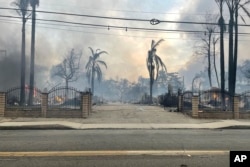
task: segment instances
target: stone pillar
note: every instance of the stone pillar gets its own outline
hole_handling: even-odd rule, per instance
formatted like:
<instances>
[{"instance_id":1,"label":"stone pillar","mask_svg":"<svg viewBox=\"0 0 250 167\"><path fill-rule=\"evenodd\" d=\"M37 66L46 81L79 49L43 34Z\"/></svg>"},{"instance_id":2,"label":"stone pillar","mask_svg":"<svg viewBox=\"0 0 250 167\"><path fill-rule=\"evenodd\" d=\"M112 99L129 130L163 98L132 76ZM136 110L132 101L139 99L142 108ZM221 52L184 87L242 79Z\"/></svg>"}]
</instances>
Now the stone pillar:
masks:
<instances>
[{"instance_id":1,"label":"stone pillar","mask_svg":"<svg viewBox=\"0 0 250 167\"><path fill-rule=\"evenodd\" d=\"M198 111L199 97L197 96L193 96L192 99L192 117L197 118L198 118Z\"/></svg>"},{"instance_id":2,"label":"stone pillar","mask_svg":"<svg viewBox=\"0 0 250 167\"><path fill-rule=\"evenodd\" d=\"M89 114L88 113L89 109L88 108L89 103L88 105L89 101L88 103L88 95L85 91L84 93L81 93L81 104L82 114L82 118L87 118Z\"/></svg>"},{"instance_id":3,"label":"stone pillar","mask_svg":"<svg viewBox=\"0 0 250 167\"><path fill-rule=\"evenodd\" d=\"M238 96L234 96L233 103L233 107L234 119L239 119L240 118L239 113L239 97Z\"/></svg>"},{"instance_id":4,"label":"stone pillar","mask_svg":"<svg viewBox=\"0 0 250 167\"><path fill-rule=\"evenodd\" d=\"M178 111L181 112L183 111L183 95L179 95L178 98Z\"/></svg>"},{"instance_id":5,"label":"stone pillar","mask_svg":"<svg viewBox=\"0 0 250 167\"><path fill-rule=\"evenodd\" d=\"M5 93L4 92L0 92L0 117L4 117L5 113L4 115L5 111L5 106L6 102Z\"/></svg>"},{"instance_id":6,"label":"stone pillar","mask_svg":"<svg viewBox=\"0 0 250 167\"><path fill-rule=\"evenodd\" d=\"M48 103L48 93L42 93L42 107L41 105L42 109L42 114L41 112L42 115L41 116L45 118L47 117Z\"/></svg>"}]
</instances>

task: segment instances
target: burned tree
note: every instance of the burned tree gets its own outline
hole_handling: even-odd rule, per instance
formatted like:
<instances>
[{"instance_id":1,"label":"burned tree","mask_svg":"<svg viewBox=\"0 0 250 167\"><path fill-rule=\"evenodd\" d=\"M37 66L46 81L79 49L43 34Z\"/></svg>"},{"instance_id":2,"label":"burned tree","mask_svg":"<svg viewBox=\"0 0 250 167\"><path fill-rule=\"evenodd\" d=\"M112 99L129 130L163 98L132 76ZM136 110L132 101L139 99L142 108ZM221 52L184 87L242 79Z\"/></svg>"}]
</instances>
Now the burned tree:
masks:
<instances>
[{"instance_id":1,"label":"burned tree","mask_svg":"<svg viewBox=\"0 0 250 167\"><path fill-rule=\"evenodd\" d=\"M34 71L35 65L35 29L36 25L35 27L36 21L36 7L39 6L39 0L31 0L29 1L32 8L32 27L31 44L31 54L30 71L30 87L31 91L29 93L29 104L30 106L33 102L33 93L31 92L34 92L34 87L35 69Z\"/></svg>"},{"instance_id":2,"label":"burned tree","mask_svg":"<svg viewBox=\"0 0 250 167\"><path fill-rule=\"evenodd\" d=\"M74 49L72 49L60 64L57 65L52 68L52 77L54 77L56 76L61 78L65 80L65 85L67 89L68 87L69 82L73 82L77 80L79 77L80 63L80 59L82 55L82 52L76 53L75 53Z\"/></svg>"},{"instance_id":3,"label":"burned tree","mask_svg":"<svg viewBox=\"0 0 250 167\"><path fill-rule=\"evenodd\" d=\"M151 46L151 47L149 51L148 50L148 55L146 60L147 68L149 73L150 81L150 103L153 103L152 93L154 81L156 81L157 80L160 67L162 67L163 70L167 71L165 65L161 59L157 54L156 56L156 48L160 43L164 41L162 38L161 40L160 40L156 42L153 40L152 39Z\"/></svg>"},{"instance_id":4,"label":"burned tree","mask_svg":"<svg viewBox=\"0 0 250 167\"><path fill-rule=\"evenodd\" d=\"M22 38L21 55L21 86L20 97L21 105L24 105L25 101L25 71L26 67L25 60L25 26L28 19L30 15L30 12L28 10L29 4L29 0L17 0L13 2L10 4L17 7L17 8L16 12L21 16L22 20Z\"/></svg>"},{"instance_id":5,"label":"burned tree","mask_svg":"<svg viewBox=\"0 0 250 167\"><path fill-rule=\"evenodd\" d=\"M229 60L228 71L229 73L228 78L228 82L229 92L231 96L235 96L236 79L237 69L238 49L238 17L240 16L243 22L246 23L244 17L239 14L240 9L241 10L249 17L250 17L250 13L246 6L250 4L250 0L225 0L228 7L229 15L230 16L229 21L228 32L229 30Z\"/></svg>"},{"instance_id":6,"label":"burned tree","mask_svg":"<svg viewBox=\"0 0 250 167\"><path fill-rule=\"evenodd\" d=\"M105 67L107 70L107 65L104 61L100 60L99 59L100 55L103 54L109 54L105 51L100 51L102 50L98 49L94 52L94 51L90 46L89 48L90 50L92 55L88 57L90 58L89 59L85 67L85 68L87 71L87 77L90 84L91 82L91 89L93 96L94 94L94 81L96 76L99 82L101 82L102 78L102 70L100 66L101 65Z\"/></svg>"},{"instance_id":7,"label":"burned tree","mask_svg":"<svg viewBox=\"0 0 250 167\"><path fill-rule=\"evenodd\" d=\"M214 46L214 49L216 44L218 40L218 39L215 33L217 28L217 26L212 24L216 18L213 18L213 16L208 14L205 17L206 23L203 28L204 28L204 34L200 36L201 40L201 42L199 41L195 47L195 52L196 56L205 56L206 59L207 57L207 65L208 63L207 69L209 81L210 87L214 86L212 84L212 56L215 56L215 51L216 50L212 51ZM218 78L216 66L215 59L214 57L214 68L216 73L217 81L218 83Z\"/></svg>"}]
</instances>

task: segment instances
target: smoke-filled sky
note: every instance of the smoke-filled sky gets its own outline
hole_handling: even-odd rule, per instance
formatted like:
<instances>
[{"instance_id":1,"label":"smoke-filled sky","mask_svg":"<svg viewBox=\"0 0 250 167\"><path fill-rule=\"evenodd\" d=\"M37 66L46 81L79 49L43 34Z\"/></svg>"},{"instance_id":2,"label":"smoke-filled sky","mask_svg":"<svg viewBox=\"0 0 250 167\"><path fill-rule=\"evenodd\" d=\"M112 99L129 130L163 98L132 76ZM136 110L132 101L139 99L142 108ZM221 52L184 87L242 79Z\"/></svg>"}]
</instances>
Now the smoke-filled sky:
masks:
<instances>
[{"instance_id":1,"label":"smoke-filled sky","mask_svg":"<svg viewBox=\"0 0 250 167\"><path fill-rule=\"evenodd\" d=\"M185 76L185 84L189 84L194 76L206 67L206 63L202 59L198 59L193 57L195 43L199 42L198 34L191 34L171 32L166 33L156 31L148 32L140 30L136 31L129 29L102 28L91 27L67 24L66 26L61 23L51 22L37 21L36 32L36 65L38 66L35 78L37 85L43 88L46 82L50 80L50 70L52 66L61 62L65 55L73 48L84 51L81 61L83 71L86 63L91 53L88 47L108 51L108 55L103 54L100 58L108 64L108 70L103 69L105 79L116 78L126 78L132 81L137 81L138 76L148 77L146 65L146 57L152 40L164 39L165 41L158 46L157 53L160 56L167 67L168 72L179 72L181 76ZM218 14L218 8L214 0L111 0L40 0L40 5L37 10L72 13L90 15L126 18L151 19L155 18L160 20L181 21L203 21L206 13ZM130 27L151 28L167 29L172 30L191 30L204 31L203 27L199 25L191 25L172 23L161 23L158 25L152 25L148 22L113 20L50 14L37 13L37 19L46 19L95 24ZM0 18L1 29L0 44L0 50L7 50L7 56L12 56L12 61L20 61L21 45L21 19ZM239 37L239 63L248 58L249 50L249 35ZM29 62L30 48L31 21L29 20L26 26L26 49L27 61ZM5 15L18 16L15 11L0 9L0 15ZM9 4L13 1L0 0L0 7L14 7ZM250 32L249 27L239 29L240 32ZM225 51L227 55L227 39L225 39ZM26 78L26 83L29 83L28 74ZM19 70L15 77L19 77ZM249 18L245 21L249 24ZM8 72L0 75L7 75ZM5 60L1 57L0 61ZM228 9L225 5L225 11ZM27 70L29 65L27 62ZM3 56L2 51L0 56Z\"/></svg>"}]
</instances>

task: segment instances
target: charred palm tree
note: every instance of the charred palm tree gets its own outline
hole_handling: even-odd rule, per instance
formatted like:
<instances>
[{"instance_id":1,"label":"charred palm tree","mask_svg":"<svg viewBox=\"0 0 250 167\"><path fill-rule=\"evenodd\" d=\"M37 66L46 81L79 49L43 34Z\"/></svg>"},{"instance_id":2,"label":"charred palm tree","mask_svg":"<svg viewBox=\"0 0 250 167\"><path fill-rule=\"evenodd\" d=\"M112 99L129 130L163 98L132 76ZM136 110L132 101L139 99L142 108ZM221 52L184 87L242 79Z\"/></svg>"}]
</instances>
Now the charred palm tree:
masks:
<instances>
[{"instance_id":1,"label":"charred palm tree","mask_svg":"<svg viewBox=\"0 0 250 167\"><path fill-rule=\"evenodd\" d=\"M94 51L90 46L89 48L92 54L89 58L89 60L86 65L85 67L87 71L87 75L89 82L90 84L91 82L91 88L93 96L94 94L94 81L96 76L98 80L100 82L102 78L102 71L100 65L103 65L107 70L107 66L105 62L101 60L98 60L101 54L109 54L105 51L100 51L98 48L94 53Z\"/></svg>"},{"instance_id":2,"label":"charred palm tree","mask_svg":"<svg viewBox=\"0 0 250 167\"><path fill-rule=\"evenodd\" d=\"M36 16L36 7L39 6L39 0L30 0L30 4L32 8L32 27L31 44L31 54L30 71L30 85L29 100L29 104L30 106L33 102L34 83L34 75L35 71L34 73L35 55L35 32Z\"/></svg>"},{"instance_id":3,"label":"charred palm tree","mask_svg":"<svg viewBox=\"0 0 250 167\"><path fill-rule=\"evenodd\" d=\"M248 5L250 4L250 0L226 0L226 1L228 8L230 17L229 24L229 83L229 92L232 96L235 94L236 78L237 65L238 51L238 24L239 10L242 9L245 14L247 14L248 17L250 17L250 13L246 7L246 5ZM240 16L243 21L244 22L245 22L244 18L241 16Z\"/></svg>"},{"instance_id":4,"label":"charred palm tree","mask_svg":"<svg viewBox=\"0 0 250 167\"><path fill-rule=\"evenodd\" d=\"M156 43L153 39L151 44L151 48L148 52L148 56L146 61L147 65L147 68L149 72L150 82L150 103L153 103L152 98L152 91L153 85L155 80L157 80L160 67L161 67L165 70L166 70L166 66L165 65L162 61L160 57L157 55L156 54L156 48L160 43L164 41L163 39L162 39L157 42Z\"/></svg>"},{"instance_id":5,"label":"charred palm tree","mask_svg":"<svg viewBox=\"0 0 250 167\"><path fill-rule=\"evenodd\" d=\"M224 108L225 104L225 94L224 96L225 88L225 68L224 51L224 33L226 30L225 21L223 15L223 8L225 1L226 0L215 0L218 5L220 11L220 15L219 19L218 24L220 28L220 66L221 78L220 76L221 90L222 105Z\"/></svg>"},{"instance_id":6,"label":"charred palm tree","mask_svg":"<svg viewBox=\"0 0 250 167\"><path fill-rule=\"evenodd\" d=\"M233 59L234 63L233 76L233 88L232 92L235 93L236 82L237 66L238 50L238 24L239 10L242 9L245 14L247 14L248 17L250 17L250 13L246 7L246 5L248 5L250 4L250 0L235 0L235 22L234 26L235 32L235 36L234 41L235 39L234 46L235 44L234 49L234 61ZM240 15L241 18L244 23L246 23L244 17Z\"/></svg>"},{"instance_id":7,"label":"charred palm tree","mask_svg":"<svg viewBox=\"0 0 250 167\"><path fill-rule=\"evenodd\" d=\"M21 55L21 83L20 100L20 104L23 105L24 105L25 101L25 72L26 68L25 61L26 63L25 56L25 25L29 16L30 13L27 11L29 4L29 0L17 0L11 3L11 4L17 7L18 9L16 11L22 18L22 38Z\"/></svg>"}]
</instances>

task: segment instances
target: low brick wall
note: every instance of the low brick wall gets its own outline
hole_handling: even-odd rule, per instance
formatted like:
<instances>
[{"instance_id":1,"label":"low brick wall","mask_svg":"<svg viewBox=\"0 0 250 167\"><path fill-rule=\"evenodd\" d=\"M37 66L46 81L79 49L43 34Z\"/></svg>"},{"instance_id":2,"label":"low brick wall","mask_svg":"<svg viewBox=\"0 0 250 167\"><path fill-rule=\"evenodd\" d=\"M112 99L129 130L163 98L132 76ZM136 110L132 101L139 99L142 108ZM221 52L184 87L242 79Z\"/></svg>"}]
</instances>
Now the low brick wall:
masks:
<instances>
[{"instance_id":1,"label":"low brick wall","mask_svg":"<svg viewBox=\"0 0 250 167\"><path fill-rule=\"evenodd\" d=\"M198 118L205 119L233 119L234 117L234 116L233 112L199 112L198 114Z\"/></svg>"},{"instance_id":2,"label":"low brick wall","mask_svg":"<svg viewBox=\"0 0 250 167\"><path fill-rule=\"evenodd\" d=\"M48 110L46 116L48 118L81 118L82 116L82 111L80 110L71 110L59 109L61 110L57 109L52 109L54 110Z\"/></svg>"},{"instance_id":3,"label":"low brick wall","mask_svg":"<svg viewBox=\"0 0 250 167\"><path fill-rule=\"evenodd\" d=\"M242 119L250 119L250 112L244 113L245 112L240 112L239 118Z\"/></svg>"},{"instance_id":4,"label":"low brick wall","mask_svg":"<svg viewBox=\"0 0 250 167\"><path fill-rule=\"evenodd\" d=\"M89 117L90 114L92 109L92 96L90 92L81 92L81 104L79 108L80 109L75 109L59 108L61 107L55 108L49 108L48 105L48 93L42 93L42 97L41 104L40 106L6 106L5 92L0 92L0 116L3 117L33 117L54 118L85 118Z\"/></svg>"},{"instance_id":5,"label":"low brick wall","mask_svg":"<svg viewBox=\"0 0 250 167\"><path fill-rule=\"evenodd\" d=\"M0 92L0 115L1 117L5 116L5 93L4 92Z\"/></svg>"},{"instance_id":6,"label":"low brick wall","mask_svg":"<svg viewBox=\"0 0 250 167\"><path fill-rule=\"evenodd\" d=\"M5 112L5 117L35 117L33 118L37 117L41 117L42 116L41 112L41 108L40 110L35 109L37 110L27 110L23 109L23 110L21 109L14 108L10 109L6 109Z\"/></svg>"}]
</instances>

